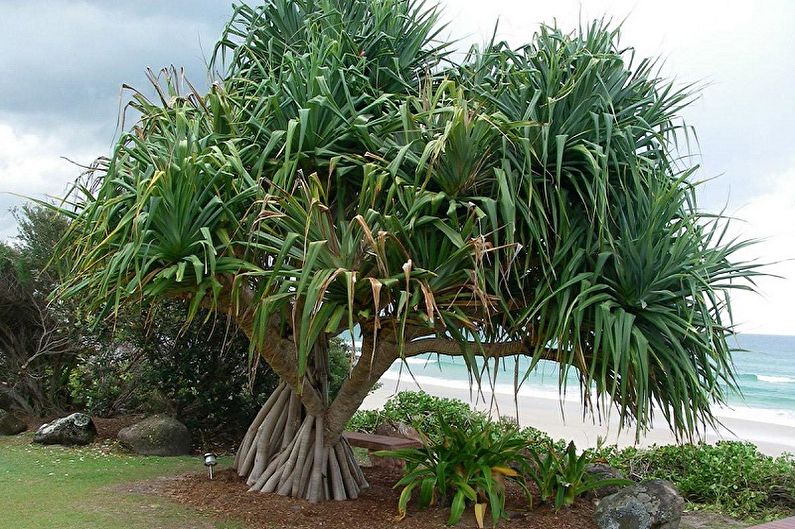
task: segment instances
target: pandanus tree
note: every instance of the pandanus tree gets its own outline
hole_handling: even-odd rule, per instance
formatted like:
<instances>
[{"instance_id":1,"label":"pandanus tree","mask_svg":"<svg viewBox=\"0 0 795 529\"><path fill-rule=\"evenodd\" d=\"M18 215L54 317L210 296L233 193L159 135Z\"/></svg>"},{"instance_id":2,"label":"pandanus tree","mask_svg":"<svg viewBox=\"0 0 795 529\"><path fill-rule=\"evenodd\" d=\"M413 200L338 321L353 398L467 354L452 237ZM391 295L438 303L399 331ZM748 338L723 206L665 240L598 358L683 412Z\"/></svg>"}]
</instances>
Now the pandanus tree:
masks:
<instances>
[{"instance_id":1,"label":"pandanus tree","mask_svg":"<svg viewBox=\"0 0 795 529\"><path fill-rule=\"evenodd\" d=\"M437 9L415 0L270 0L256 7L238 6L216 47L211 69L219 79L202 95L172 70L154 79L155 98L134 91L130 104L141 117L64 204L72 219L66 245L74 266L59 295L81 299L101 318L111 318L124 304L156 304L170 298L189 300L192 314L203 308L230 316L250 338L253 358L266 361L282 381L254 420L237 453L236 469L253 489L316 500L356 498L366 482L342 434L346 423L384 372L397 361L427 353L462 357L478 384L485 363L493 369L511 355L558 362L562 373L577 372L584 405L593 412L613 409L641 432L657 413L680 435L690 436L715 420L710 411L734 386L729 345L728 292L746 287L756 268L732 257L746 243L724 240L723 219L701 213L696 207L693 171L677 147L688 136L679 114L692 95L658 77L654 61L633 61L633 52L619 47L618 30L600 21L571 34L545 26L519 49L495 40L456 59L441 39ZM328 389L328 340L339 335L362 337L347 378L335 396Z\"/></svg>"}]
</instances>

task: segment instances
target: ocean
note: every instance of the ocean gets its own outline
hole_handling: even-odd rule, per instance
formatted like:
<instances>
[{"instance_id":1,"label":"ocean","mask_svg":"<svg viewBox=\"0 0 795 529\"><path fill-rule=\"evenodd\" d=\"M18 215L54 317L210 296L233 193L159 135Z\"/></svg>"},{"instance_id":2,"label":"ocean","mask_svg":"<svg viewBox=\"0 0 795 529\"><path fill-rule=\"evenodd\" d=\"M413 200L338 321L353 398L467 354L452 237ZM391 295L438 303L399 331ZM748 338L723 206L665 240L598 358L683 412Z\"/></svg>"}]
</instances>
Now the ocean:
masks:
<instances>
[{"instance_id":1,"label":"ocean","mask_svg":"<svg viewBox=\"0 0 795 529\"><path fill-rule=\"evenodd\" d=\"M749 420L795 427L795 336L744 334L734 337L732 345L746 351L738 351L733 354L740 394L730 394L728 401L729 406L715 411L717 416ZM414 380L419 385L440 385L453 389L470 389L470 377L462 359L435 355L427 355L396 362L382 378L382 383L386 386L399 380L407 382ZM520 386L520 395L534 397L559 399L558 380L560 372L556 363L542 361ZM483 374L481 386L487 392L493 391L499 394L514 394L514 383L515 359L509 358L502 361L496 373L493 368ZM572 371L566 375L569 387L569 394L564 396L567 400L579 400L576 374ZM519 376L523 377L530 363L527 359L519 358Z\"/></svg>"}]
</instances>

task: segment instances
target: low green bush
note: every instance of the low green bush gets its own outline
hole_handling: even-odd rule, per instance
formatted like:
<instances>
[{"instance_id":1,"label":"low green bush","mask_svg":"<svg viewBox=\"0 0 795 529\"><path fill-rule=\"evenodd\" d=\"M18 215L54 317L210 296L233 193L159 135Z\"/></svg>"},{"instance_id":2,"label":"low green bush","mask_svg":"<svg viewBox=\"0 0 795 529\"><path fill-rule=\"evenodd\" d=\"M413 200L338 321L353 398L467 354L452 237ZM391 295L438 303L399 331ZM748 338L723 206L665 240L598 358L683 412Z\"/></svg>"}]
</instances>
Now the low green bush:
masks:
<instances>
[{"instance_id":1,"label":"low green bush","mask_svg":"<svg viewBox=\"0 0 795 529\"><path fill-rule=\"evenodd\" d=\"M380 424L386 419L382 410L358 410L349 421L346 427L347 430L356 432L369 433L374 433Z\"/></svg>"},{"instance_id":2,"label":"low green bush","mask_svg":"<svg viewBox=\"0 0 795 529\"><path fill-rule=\"evenodd\" d=\"M553 441L547 434L533 427L520 428L515 419L503 416L496 420L491 419L486 415L473 409L464 401L457 399L436 397L424 392L404 391L389 398L382 409L357 411L346 426L348 430L372 434L384 422L389 421L400 422L411 425L431 438L439 438L442 434L440 424L445 423L462 427L492 423L505 432L512 432L522 438L530 446L545 446L551 442L560 450L565 449L566 443L562 440Z\"/></svg>"},{"instance_id":3,"label":"low green bush","mask_svg":"<svg viewBox=\"0 0 795 529\"><path fill-rule=\"evenodd\" d=\"M481 424L484 420L484 415L475 411L466 403L458 399L440 398L421 391L417 392L404 391L397 394L388 400L384 405L383 414L386 419L410 424L427 435L432 436L445 431L442 427L446 424L464 428L473 424Z\"/></svg>"},{"instance_id":4,"label":"low green bush","mask_svg":"<svg viewBox=\"0 0 795 529\"><path fill-rule=\"evenodd\" d=\"M475 411L466 403L460 400L436 397L424 392L403 391L388 399L381 410L359 410L348 423L347 429L354 431L372 433L382 422L391 421L409 424L432 438L438 437L442 433L441 425L445 423L464 427L475 424L483 424L486 420L485 415Z\"/></svg>"},{"instance_id":5,"label":"low green bush","mask_svg":"<svg viewBox=\"0 0 795 529\"><path fill-rule=\"evenodd\" d=\"M795 514L795 457L788 455L775 458L762 454L754 444L746 442L723 441L713 445L705 444L678 446L655 446L648 449L627 448L622 450L612 447L600 450L600 456L627 476L637 481L658 478L671 481L692 507L715 510L733 517L753 521L767 520Z\"/></svg>"},{"instance_id":6,"label":"low green bush","mask_svg":"<svg viewBox=\"0 0 795 529\"><path fill-rule=\"evenodd\" d=\"M515 419L511 417L502 416L496 421L500 428L506 431L516 430L518 436L525 440L529 447L546 447L551 444L555 448L560 451L565 450L567 443L563 439L554 440L546 433L533 427L527 427L521 428Z\"/></svg>"}]
</instances>

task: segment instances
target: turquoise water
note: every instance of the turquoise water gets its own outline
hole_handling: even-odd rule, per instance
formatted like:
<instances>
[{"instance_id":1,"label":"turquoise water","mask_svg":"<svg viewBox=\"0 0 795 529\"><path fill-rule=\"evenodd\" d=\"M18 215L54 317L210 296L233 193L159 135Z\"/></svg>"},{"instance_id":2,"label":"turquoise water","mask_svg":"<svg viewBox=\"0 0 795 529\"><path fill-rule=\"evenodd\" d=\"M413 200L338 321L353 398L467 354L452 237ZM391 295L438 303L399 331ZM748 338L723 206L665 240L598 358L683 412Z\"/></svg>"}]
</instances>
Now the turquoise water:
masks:
<instances>
[{"instance_id":1,"label":"turquoise water","mask_svg":"<svg viewBox=\"0 0 795 529\"><path fill-rule=\"evenodd\" d=\"M784 336L744 334L733 339L735 347L748 350L734 353L737 379L742 395L732 394L729 399L730 408L719 411L718 415L791 425L795 425L795 336ZM440 385L451 388L466 389L470 387L470 376L461 358L455 358L433 355L408 359L407 363L397 362L383 378L385 384L398 379L406 381L416 380L420 386L424 384ZM542 361L520 386L520 395L558 398L558 381L560 374L557 364ZM516 369L516 359L510 358L503 360L495 371L493 365L483 371L482 386L498 393L513 393ZM573 370L565 376L569 387L569 398L578 398L579 389L576 374ZM518 377L521 382L529 366L529 359L519 358Z\"/></svg>"},{"instance_id":2,"label":"turquoise water","mask_svg":"<svg viewBox=\"0 0 795 529\"><path fill-rule=\"evenodd\" d=\"M749 352L735 352L734 359L738 382L744 396L744 400L737 396L732 397L733 402L749 406L770 409L782 409L795 411L795 336L762 335L746 334L737 337L738 346Z\"/></svg>"}]
</instances>

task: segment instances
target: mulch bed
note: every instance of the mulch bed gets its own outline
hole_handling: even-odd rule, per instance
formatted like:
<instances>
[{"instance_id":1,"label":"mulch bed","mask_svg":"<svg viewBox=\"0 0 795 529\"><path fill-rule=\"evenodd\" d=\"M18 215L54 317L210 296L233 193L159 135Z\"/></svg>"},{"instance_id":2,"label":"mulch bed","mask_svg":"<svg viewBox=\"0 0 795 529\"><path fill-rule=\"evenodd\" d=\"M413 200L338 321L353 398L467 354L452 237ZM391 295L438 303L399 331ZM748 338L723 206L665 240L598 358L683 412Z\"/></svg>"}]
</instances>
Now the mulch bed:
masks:
<instances>
[{"instance_id":1,"label":"mulch bed","mask_svg":"<svg viewBox=\"0 0 795 529\"><path fill-rule=\"evenodd\" d=\"M410 505L408 515L401 521L396 520L396 509L399 491L391 488L401 475L393 470L377 468L364 468L370 486L356 501L330 502L313 505L307 502L270 494L248 492L245 483L230 469L219 472L211 482L205 474L190 474L164 482L158 487L159 493L181 503L189 505L200 511L222 518L240 520L250 529L280 528L311 529L321 527L329 529L423 529L444 527L448 516L447 508L433 507L420 511ZM591 501L579 500L573 507L557 513L545 505L528 512L519 491L508 489L506 507L512 517L500 523L499 528L550 529L596 529L592 519L594 507ZM470 508L456 527L466 529L477 527Z\"/></svg>"}]
</instances>

